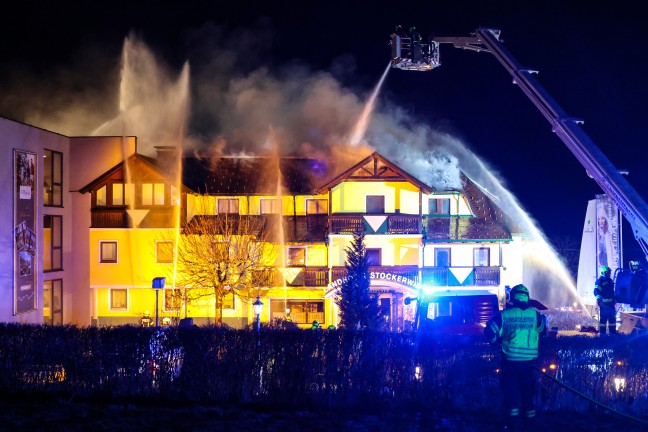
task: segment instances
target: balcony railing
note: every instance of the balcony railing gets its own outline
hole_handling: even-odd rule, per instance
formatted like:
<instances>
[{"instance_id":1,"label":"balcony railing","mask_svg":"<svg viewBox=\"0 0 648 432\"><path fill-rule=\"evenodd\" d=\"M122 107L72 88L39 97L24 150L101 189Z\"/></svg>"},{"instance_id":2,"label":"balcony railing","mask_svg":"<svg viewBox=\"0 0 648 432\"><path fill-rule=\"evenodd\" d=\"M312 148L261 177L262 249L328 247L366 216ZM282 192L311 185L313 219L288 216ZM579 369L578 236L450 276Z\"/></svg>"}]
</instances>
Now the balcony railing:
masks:
<instances>
[{"instance_id":1,"label":"balcony railing","mask_svg":"<svg viewBox=\"0 0 648 432\"><path fill-rule=\"evenodd\" d=\"M421 269L422 281L423 285L436 286L498 286L500 283L500 268L495 266L488 267L482 266L476 267L467 267L473 269L466 279L461 281L453 277L449 267L426 267Z\"/></svg>"},{"instance_id":2,"label":"balcony railing","mask_svg":"<svg viewBox=\"0 0 648 432\"><path fill-rule=\"evenodd\" d=\"M328 268L324 267L306 267L301 269L294 279L291 281L286 280L286 286L294 287L303 286L317 286L319 287L327 285L329 281L328 276Z\"/></svg>"},{"instance_id":3,"label":"balcony railing","mask_svg":"<svg viewBox=\"0 0 648 432\"><path fill-rule=\"evenodd\" d=\"M419 269L415 266L369 266L369 272L375 274L388 273L397 277L400 276L414 281L418 284L419 278ZM333 267L331 279L333 281L344 278L347 274L346 267Z\"/></svg>"},{"instance_id":4,"label":"balcony railing","mask_svg":"<svg viewBox=\"0 0 648 432\"><path fill-rule=\"evenodd\" d=\"M380 228L376 227L376 233L393 234L421 234L421 218L417 215L389 214L385 214L386 218L386 226ZM350 214L334 214L330 216L330 229L332 234L350 234L363 227L363 216L382 216L380 215Z\"/></svg>"},{"instance_id":5,"label":"balcony railing","mask_svg":"<svg viewBox=\"0 0 648 432\"><path fill-rule=\"evenodd\" d=\"M127 207L121 206L119 207L96 207L91 210L91 228L128 228L130 221L127 211ZM173 228L177 222L174 216L174 211L172 207L164 206L154 208L150 208L144 219L139 224L139 228Z\"/></svg>"},{"instance_id":6,"label":"balcony railing","mask_svg":"<svg viewBox=\"0 0 648 432\"><path fill-rule=\"evenodd\" d=\"M428 267L420 268L412 266L405 267L401 266L370 266L369 271L376 274L387 273L418 282L421 281L422 285L435 286L498 286L500 283L500 268L495 266L491 267L464 267L464 269L472 269L469 275L461 281L454 277L449 267ZM331 280L334 281L342 279L348 274L344 267L332 267ZM391 280L395 280L392 276Z\"/></svg>"},{"instance_id":7,"label":"balcony railing","mask_svg":"<svg viewBox=\"0 0 648 432\"><path fill-rule=\"evenodd\" d=\"M124 228L128 227L128 216L125 207L110 208L106 207L100 207L91 209L91 228Z\"/></svg>"}]
</instances>

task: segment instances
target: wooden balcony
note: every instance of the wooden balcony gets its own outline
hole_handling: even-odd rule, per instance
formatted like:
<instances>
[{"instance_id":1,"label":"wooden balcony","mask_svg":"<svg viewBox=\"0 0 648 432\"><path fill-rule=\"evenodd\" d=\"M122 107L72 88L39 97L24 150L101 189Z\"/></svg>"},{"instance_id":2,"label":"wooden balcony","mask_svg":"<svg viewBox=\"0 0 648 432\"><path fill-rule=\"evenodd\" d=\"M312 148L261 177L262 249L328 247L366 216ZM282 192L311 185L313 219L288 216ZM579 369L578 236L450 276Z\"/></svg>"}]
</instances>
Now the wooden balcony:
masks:
<instances>
[{"instance_id":1,"label":"wooden balcony","mask_svg":"<svg viewBox=\"0 0 648 432\"><path fill-rule=\"evenodd\" d=\"M130 227L132 223L127 211L127 206L119 206L117 207L96 207L91 209L91 228L126 228ZM140 221L139 228L172 228L177 223L174 216L174 207L150 208L142 221Z\"/></svg>"},{"instance_id":2,"label":"wooden balcony","mask_svg":"<svg viewBox=\"0 0 648 432\"><path fill-rule=\"evenodd\" d=\"M421 269L422 281L423 285L438 286L498 286L500 283L500 268L495 266L489 267L483 267L467 267L473 270L467 278L463 281L459 281L454 278L449 268L445 267L426 267Z\"/></svg>"},{"instance_id":3,"label":"wooden balcony","mask_svg":"<svg viewBox=\"0 0 648 432\"><path fill-rule=\"evenodd\" d=\"M419 270L417 266L370 266L369 269L370 273L374 273L378 274L383 273L387 273L418 282L419 280ZM333 267L331 279L333 281L344 278L347 274L346 267Z\"/></svg>"},{"instance_id":4,"label":"wooden balcony","mask_svg":"<svg viewBox=\"0 0 648 432\"><path fill-rule=\"evenodd\" d=\"M376 274L387 273L409 279L430 286L499 286L500 282L500 268L495 266L491 267L465 267L472 270L469 275L463 281L458 281L453 275L449 267L429 267L419 268L415 266L370 266L369 271ZM336 281L343 278L348 274L344 267L332 267L331 281Z\"/></svg>"},{"instance_id":5,"label":"wooden balcony","mask_svg":"<svg viewBox=\"0 0 648 432\"><path fill-rule=\"evenodd\" d=\"M328 285L328 268L324 267L303 267L300 271L298 275L290 282L286 279L286 286L295 287L320 287Z\"/></svg>"},{"instance_id":6,"label":"wooden balcony","mask_svg":"<svg viewBox=\"0 0 648 432\"><path fill-rule=\"evenodd\" d=\"M364 228L366 233L375 234L375 233L386 234L419 234L422 232L421 227L421 217L417 215L389 214L379 215L356 214L334 214L330 216L330 234L351 234L360 228ZM380 227L376 232L367 230L363 222L363 216L386 216L386 225Z\"/></svg>"},{"instance_id":7,"label":"wooden balcony","mask_svg":"<svg viewBox=\"0 0 648 432\"><path fill-rule=\"evenodd\" d=\"M129 218L125 207L96 207L91 210L91 228L127 228Z\"/></svg>"}]
</instances>

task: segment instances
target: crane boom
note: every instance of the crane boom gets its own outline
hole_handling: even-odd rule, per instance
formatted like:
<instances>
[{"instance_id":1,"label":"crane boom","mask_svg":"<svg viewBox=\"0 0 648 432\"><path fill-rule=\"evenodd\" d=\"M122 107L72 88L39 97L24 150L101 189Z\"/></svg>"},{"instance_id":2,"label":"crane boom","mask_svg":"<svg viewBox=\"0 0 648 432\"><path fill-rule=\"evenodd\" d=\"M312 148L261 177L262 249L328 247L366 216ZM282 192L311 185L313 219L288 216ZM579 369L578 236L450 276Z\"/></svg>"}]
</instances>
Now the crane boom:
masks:
<instances>
[{"instance_id":1,"label":"crane boom","mask_svg":"<svg viewBox=\"0 0 648 432\"><path fill-rule=\"evenodd\" d=\"M616 204L631 226L634 235L644 253L648 258L648 205L580 126L583 122L568 115L537 81L532 75L538 72L521 66L499 39L500 29L478 28L472 37L435 37L430 40L438 44L450 43L457 48L490 52L509 73L519 87L551 125L552 129L558 136L599 186Z\"/></svg>"},{"instance_id":2,"label":"crane boom","mask_svg":"<svg viewBox=\"0 0 648 432\"><path fill-rule=\"evenodd\" d=\"M490 52L508 72L519 87L551 125L552 129L564 143L585 169L588 174L615 203L631 226L633 234L648 261L648 205L644 200L596 145L580 126L584 121L569 116L538 82L533 76L537 71L522 67L499 39L500 29L479 28L469 37L433 37L425 44L418 38L413 39L408 35L404 35L397 32L391 35L392 54L391 67L408 70L428 71L440 66L439 51L439 44L451 44L457 48L480 52ZM630 270L618 269L615 291L618 298L624 303L641 304L648 304L648 273L636 262L630 262Z\"/></svg>"}]
</instances>

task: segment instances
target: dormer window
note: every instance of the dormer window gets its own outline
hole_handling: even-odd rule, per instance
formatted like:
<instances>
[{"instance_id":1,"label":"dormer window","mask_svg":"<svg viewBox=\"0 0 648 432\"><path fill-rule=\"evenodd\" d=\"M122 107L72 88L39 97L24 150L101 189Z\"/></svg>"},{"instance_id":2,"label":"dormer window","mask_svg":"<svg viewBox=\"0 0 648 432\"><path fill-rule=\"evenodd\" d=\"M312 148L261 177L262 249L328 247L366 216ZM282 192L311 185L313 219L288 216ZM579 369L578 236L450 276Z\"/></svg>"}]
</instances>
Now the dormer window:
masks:
<instances>
[{"instance_id":1,"label":"dormer window","mask_svg":"<svg viewBox=\"0 0 648 432\"><path fill-rule=\"evenodd\" d=\"M450 215L450 198L437 199L439 198L430 198L428 201L428 214L437 214Z\"/></svg>"}]
</instances>

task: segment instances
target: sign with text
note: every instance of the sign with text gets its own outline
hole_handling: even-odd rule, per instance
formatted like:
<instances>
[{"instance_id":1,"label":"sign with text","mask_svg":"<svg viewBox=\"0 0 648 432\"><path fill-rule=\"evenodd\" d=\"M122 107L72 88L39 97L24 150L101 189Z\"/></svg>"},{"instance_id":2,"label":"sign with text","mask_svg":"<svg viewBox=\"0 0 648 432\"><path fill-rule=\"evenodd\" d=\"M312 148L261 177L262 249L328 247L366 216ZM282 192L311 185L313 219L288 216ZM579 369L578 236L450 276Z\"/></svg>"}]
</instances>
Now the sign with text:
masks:
<instances>
[{"instance_id":1,"label":"sign with text","mask_svg":"<svg viewBox=\"0 0 648 432\"><path fill-rule=\"evenodd\" d=\"M18 314L31 311L36 309L36 230L35 225L36 203L36 183L37 179L36 170L37 161L35 153L18 150L14 150L14 292L14 314Z\"/></svg>"}]
</instances>

